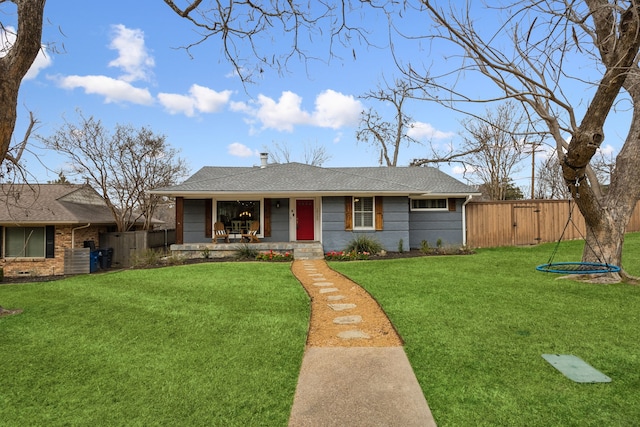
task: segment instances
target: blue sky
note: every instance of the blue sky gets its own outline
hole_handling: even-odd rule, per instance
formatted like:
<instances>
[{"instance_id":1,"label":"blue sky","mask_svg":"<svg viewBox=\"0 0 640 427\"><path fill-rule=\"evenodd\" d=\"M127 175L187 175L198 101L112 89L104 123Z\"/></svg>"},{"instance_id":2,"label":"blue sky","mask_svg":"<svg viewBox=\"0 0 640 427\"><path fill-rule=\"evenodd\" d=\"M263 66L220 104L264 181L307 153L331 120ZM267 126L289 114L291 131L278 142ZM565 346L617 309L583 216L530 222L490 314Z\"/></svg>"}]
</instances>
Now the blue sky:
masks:
<instances>
[{"instance_id":1,"label":"blue sky","mask_svg":"<svg viewBox=\"0 0 640 427\"><path fill-rule=\"evenodd\" d=\"M306 47L319 60L299 61L293 58L284 72L267 69L256 83L244 86L220 52L218 38L194 48L190 55L180 48L198 39L191 25L179 18L160 0L93 2L66 0L48 2L45 11L46 20L43 42L55 44L57 52L49 50L39 58L21 88L16 136L21 136L26 126L27 109L32 110L40 122L38 134L48 136L62 125L64 119L77 122L76 108L85 115L99 118L110 130L117 124L149 127L156 133L166 135L170 145L179 149L193 172L204 166L249 166L259 164L259 153L276 142L290 146L295 160L302 161L304 145L323 146L331 157L323 166L378 166L378 151L355 139L361 111L372 105L357 97L381 84L383 77L390 81L399 74L386 45L388 28L382 16L367 15L367 25L375 30L370 36L381 48L368 47L356 42L351 46L336 48L340 58L329 58L327 39L316 39ZM413 102L408 111L415 121L414 138L443 145L459 142L460 116L433 103ZM43 149L33 140L27 166L34 179L43 182L55 179L57 171L65 168L64 158ZM397 45L398 53L407 57L422 55L432 64L442 55L431 46L422 51ZM407 165L411 159L428 154L424 146L402 148L399 165ZM265 39L265 45L278 52L282 39ZM528 183L530 171L526 166L516 178ZM462 180L453 168L444 166L443 170ZM0 17L5 25L12 25L11 16ZM377 104L378 110L384 114L386 109Z\"/></svg>"}]
</instances>

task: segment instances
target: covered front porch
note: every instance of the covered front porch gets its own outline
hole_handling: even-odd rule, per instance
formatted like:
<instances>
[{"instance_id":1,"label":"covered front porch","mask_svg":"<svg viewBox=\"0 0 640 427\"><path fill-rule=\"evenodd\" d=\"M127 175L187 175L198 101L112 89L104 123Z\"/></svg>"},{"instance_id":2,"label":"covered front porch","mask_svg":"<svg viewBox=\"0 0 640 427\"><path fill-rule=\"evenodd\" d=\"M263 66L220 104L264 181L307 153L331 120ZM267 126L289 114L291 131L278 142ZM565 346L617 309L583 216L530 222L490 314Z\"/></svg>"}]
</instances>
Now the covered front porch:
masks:
<instances>
[{"instance_id":1,"label":"covered front porch","mask_svg":"<svg viewBox=\"0 0 640 427\"><path fill-rule=\"evenodd\" d=\"M234 257L238 251L247 246L260 252L267 252L271 251L283 253L288 252L293 253L293 258L297 260L312 259L324 259L324 253L322 243L316 241L311 242L271 242L249 243L231 242L233 243L197 243L175 244L169 246L172 254L189 258L205 258L203 257L215 258Z\"/></svg>"}]
</instances>

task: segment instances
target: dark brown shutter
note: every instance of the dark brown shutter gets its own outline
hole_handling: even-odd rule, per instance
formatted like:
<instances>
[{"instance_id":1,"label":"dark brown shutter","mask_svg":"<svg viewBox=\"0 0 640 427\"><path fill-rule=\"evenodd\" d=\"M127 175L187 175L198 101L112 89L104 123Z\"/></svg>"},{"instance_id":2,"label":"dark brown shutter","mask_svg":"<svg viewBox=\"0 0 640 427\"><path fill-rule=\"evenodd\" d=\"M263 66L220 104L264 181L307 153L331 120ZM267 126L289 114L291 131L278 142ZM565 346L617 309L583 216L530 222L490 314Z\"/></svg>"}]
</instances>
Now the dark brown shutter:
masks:
<instances>
[{"instance_id":1,"label":"dark brown shutter","mask_svg":"<svg viewBox=\"0 0 640 427\"><path fill-rule=\"evenodd\" d=\"M449 198L448 201L448 211L453 212L457 211L456 210L456 199L454 198Z\"/></svg>"},{"instance_id":2,"label":"dark brown shutter","mask_svg":"<svg viewBox=\"0 0 640 427\"><path fill-rule=\"evenodd\" d=\"M264 228L263 233L264 237L270 237L271 235L271 199L265 198L264 201Z\"/></svg>"},{"instance_id":3,"label":"dark brown shutter","mask_svg":"<svg viewBox=\"0 0 640 427\"><path fill-rule=\"evenodd\" d=\"M379 231L383 230L383 197L381 196L376 196L374 200L375 204L375 229Z\"/></svg>"},{"instance_id":4,"label":"dark brown shutter","mask_svg":"<svg viewBox=\"0 0 640 427\"><path fill-rule=\"evenodd\" d=\"M175 217L176 222L175 224L176 234L175 238L176 240L176 244L184 244L184 235L183 237L184 230L183 226L184 218L184 201L183 197L176 197L175 202L176 203L175 210L176 208Z\"/></svg>"},{"instance_id":5,"label":"dark brown shutter","mask_svg":"<svg viewBox=\"0 0 640 427\"><path fill-rule=\"evenodd\" d=\"M55 226L51 225L52 226L46 226L46 247L45 258L55 258Z\"/></svg>"},{"instance_id":6,"label":"dark brown shutter","mask_svg":"<svg viewBox=\"0 0 640 427\"><path fill-rule=\"evenodd\" d=\"M212 210L213 200L209 199L205 199L205 237L208 238L212 238L212 227L213 229L212 220Z\"/></svg>"},{"instance_id":7,"label":"dark brown shutter","mask_svg":"<svg viewBox=\"0 0 640 427\"><path fill-rule=\"evenodd\" d=\"M353 216L352 209L353 205L352 204L352 197L350 196L345 196L345 230L352 230L353 228L353 222L352 224Z\"/></svg>"}]
</instances>

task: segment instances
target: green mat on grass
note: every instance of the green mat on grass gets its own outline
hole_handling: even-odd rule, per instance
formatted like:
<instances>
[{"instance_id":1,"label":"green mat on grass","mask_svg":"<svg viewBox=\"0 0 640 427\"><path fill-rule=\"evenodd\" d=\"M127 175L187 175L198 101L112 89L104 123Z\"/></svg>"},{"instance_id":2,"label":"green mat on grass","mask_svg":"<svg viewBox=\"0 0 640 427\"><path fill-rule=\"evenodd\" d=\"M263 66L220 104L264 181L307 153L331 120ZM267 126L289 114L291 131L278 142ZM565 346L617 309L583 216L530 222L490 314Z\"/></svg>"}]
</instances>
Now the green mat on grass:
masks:
<instances>
[{"instance_id":1,"label":"green mat on grass","mask_svg":"<svg viewBox=\"0 0 640 427\"><path fill-rule=\"evenodd\" d=\"M605 375L585 362L577 356L570 355L548 354L543 354L542 357L565 376L574 381L580 383L603 383L611 382L611 378Z\"/></svg>"}]
</instances>

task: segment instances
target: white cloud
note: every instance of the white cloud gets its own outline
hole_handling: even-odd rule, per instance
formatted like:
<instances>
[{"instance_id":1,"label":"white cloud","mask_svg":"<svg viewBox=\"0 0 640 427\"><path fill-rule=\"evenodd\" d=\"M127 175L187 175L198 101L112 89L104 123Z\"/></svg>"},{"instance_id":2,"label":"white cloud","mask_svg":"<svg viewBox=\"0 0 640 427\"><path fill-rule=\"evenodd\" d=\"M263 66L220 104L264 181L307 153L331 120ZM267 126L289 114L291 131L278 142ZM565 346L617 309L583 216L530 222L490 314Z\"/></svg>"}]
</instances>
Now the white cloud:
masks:
<instances>
[{"instance_id":1,"label":"white cloud","mask_svg":"<svg viewBox=\"0 0 640 427\"><path fill-rule=\"evenodd\" d=\"M155 65L154 59L148 52L145 46L144 35L143 31L139 29L130 29L121 24L112 26L113 36L109 48L118 51L118 58L108 63L109 67L115 67L120 68L126 73L119 77L122 81L131 82L141 80L148 80L151 70Z\"/></svg>"},{"instance_id":2,"label":"white cloud","mask_svg":"<svg viewBox=\"0 0 640 427\"><path fill-rule=\"evenodd\" d=\"M614 152L615 154L616 149L612 145L608 144L607 145L599 147L598 150L601 154L605 156L609 156L613 155Z\"/></svg>"},{"instance_id":3,"label":"white cloud","mask_svg":"<svg viewBox=\"0 0 640 427\"><path fill-rule=\"evenodd\" d=\"M360 102L349 96L331 90L327 90L318 95L315 102L315 110L311 113L303 110L301 106L302 102L302 97L290 91L283 92L277 101L264 95L259 95L257 100L248 103L240 102L232 102L229 107L233 111L243 113L250 117L246 123L253 124L260 122L262 129L274 129L280 131L292 132L295 125L306 125L336 129L346 126L356 125L359 119L359 115L363 108Z\"/></svg>"},{"instance_id":4,"label":"white cloud","mask_svg":"<svg viewBox=\"0 0 640 427\"><path fill-rule=\"evenodd\" d=\"M164 106L167 111L171 114L177 114L182 113L190 117L194 115L194 104L193 100L190 96L177 94L163 93L159 93L157 97L160 104Z\"/></svg>"},{"instance_id":5,"label":"white cloud","mask_svg":"<svg viewBox=\"0 0 640 427\"><path fill-rule=\"evenodd\" d=\"M219 112L229 101L232 91L228 90L217 92L206 87L195 84L189 89L189 95L162 93L158 94L158 101L172 114L182 113L189 117L194 116L196 112L211 113Z\"/></svg>"},{"instance_id":6,"label":"white cloud","mask_svg":"<svg viewBox=\"0 0 640 427\"><path fill-rule=\"evenodd\" d=\"M453 137L456 134L452 132L446 132L440 131L434 128L431 124L422 122L413 122L411 128L407 131L407 135L413 138L418 140L429 139L444 139Z\"/></svg>"},{"instance_id":7,"label":"white cloud","mask_svg":"<svg viewBox=\"0 0 640 427\"><path fill-rule=\"evenodd\" d=\"M112 25L113 35L109 48L118 51L118 58L112 61L107 65L121 69L126 73L116 78L100 75L87 75L83 76L73 75L54 78L60 87L67 89L83 88L86 94L97 94L103 96L106 103L119 102L127 102L144 105L154 104L154 99L148 89L135 87L131 83L138 80L148 80L151 73L151 68L155 65L154 60L145 48L144 39L144 33L140 30L127 28L123 25Z\"/></svg>"},{"instance_id":8,"label":"white cloud","mask_svg":"<svg viewBox=\"0 0 640 427\"><path fill-rule=\"evenodd\" d=\"M111 78L106 76L96 75L81 76L73 75L58 78L58 83L60 87L67 89L83 88L86 94L96 94L104 96L107 103L116 102L130 102L136 104L148 105L153 103L153 98L147 89L137 88L124 81Z\"/></svg>"},{"instance_id":9,"label":"white cloud","mask_svg":"<svg viewBox=\"0 0 640 427\"><path fill-rule=\"evenodd\" d=\"M313 114L313 121L315 125L328 128L337 129L346 126L353 126L358 124L363 105L352 96L339 93L332 90L327 90L318 95L315 104L316 109Z\"/></svg>"},{"instance_id":10,"label":"white cloud","mask_svg":"<svg viewBox=\"0 0 640 427\"><path fill-rule=\"evenodd\" d=\"M52 57L47 54L47 50L45 45L41 45L41 48L33 63L24 77L24 80L35 79L41 70L48 67L52 64ZM8 26L4 28L0 27L0 57L4 57L8 52L15 42L16 38L16 31L14 27Z\"/></svg>"},{"instance_id":11,"label":"white cloud","mask_svg":"<svg viewBox=\"0 0 640 427\"><path fill-rule=\"evenodd\" d=\"M284 91L277 102L267 96L259 95L258 100L259 107L255 114L256 118L261 122L264 128L269 128L281 131L293 131L294 125L303 124L310 122L310 115L301 109L302 98L298 95L289 91Z\"/></svg>"},{"instance_id":12,"label":"white cloud","mask_svg":"<svg viewBox=\"0 0 640 427\"><path fill-rule=\"evenodd\" d=\"M236 142L234 142L227 147L227 152L231 155L239 157L250 157L255 155L256 153L248 147L243 144Z\"/></svg>"}]
</instances>

